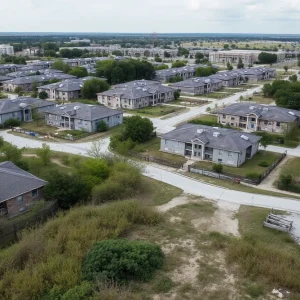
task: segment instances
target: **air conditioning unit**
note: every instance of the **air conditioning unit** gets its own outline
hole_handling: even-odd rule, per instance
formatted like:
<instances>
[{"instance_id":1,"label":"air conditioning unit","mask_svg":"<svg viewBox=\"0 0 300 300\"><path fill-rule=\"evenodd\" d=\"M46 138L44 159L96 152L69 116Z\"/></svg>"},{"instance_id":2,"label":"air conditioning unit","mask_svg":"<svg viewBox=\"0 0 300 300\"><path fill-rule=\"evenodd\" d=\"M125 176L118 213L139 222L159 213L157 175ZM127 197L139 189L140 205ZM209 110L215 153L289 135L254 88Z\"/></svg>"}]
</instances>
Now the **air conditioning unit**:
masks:
<instances>
[{"instance_id":1,"label":"air conditioning unit","mask_svg":"<svg viewBox=\"0 0 300 300\"><path fill-rule=\"evenodd\" d=\"M220 136L220 132L213 132L213 136L215 137L219 137Z\"/></svg>"}]
</instances>

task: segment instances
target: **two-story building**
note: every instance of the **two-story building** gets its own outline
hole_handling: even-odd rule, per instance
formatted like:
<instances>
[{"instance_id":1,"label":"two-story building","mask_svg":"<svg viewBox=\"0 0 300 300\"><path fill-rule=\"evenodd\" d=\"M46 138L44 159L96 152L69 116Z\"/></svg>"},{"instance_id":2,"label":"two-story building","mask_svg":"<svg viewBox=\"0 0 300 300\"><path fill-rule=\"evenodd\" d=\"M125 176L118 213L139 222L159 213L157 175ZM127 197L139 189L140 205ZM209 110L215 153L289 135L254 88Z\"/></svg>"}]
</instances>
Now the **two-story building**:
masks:
<instances>
[{"instance_id":1,"label":"two-story building","mask_svg":"<svg viewBox=\"0 0 300 300\"><path fill-rule=\"evenodd\" d=\"M23 122L29 122L33 120L33 111L42 112L42 110L51 108L55 107L55 103L49 102L44 100L28 97L20 97L15 99L2 99L0 102L0 124L4 124L8 119L17 119Z\"/></svg>"},{"instance_id":2,"label":"two-story building","mask_svg":"<svg viewBox=\"0 0 300 300\"><path fill-rule=\"evenodd\" d=\"M174 90L167 86L163 86L158 82L146 80L137 80L134 81L118 85L109 90L102 93L97 94L98 101L99 103L112 108L138 109L140 108L149 106L153 106L161 104L174 100Z\"/></svg>"},{"instance_id":3,"label":"two-story building","mask_svg":"<svg viewBox=\"0 0 300 300\"><path fill-rule=\"evenodd\" d=\"M109 128L119 125L123 123L123 111L109 108L103 106L97 105L89 105L75 102L70 104L65 104L48 109L44 109L45 119L47 125L72 130L82 130L88 132L96 132L100 121L104 121Z\"/></svg>"},{"instance_id":4,"label":"two-story building","mask_svg":"<svg viewBox=\"0 0 300 300\"><path fill-rule=\"evenodd\" d=\"M296 126L300 126L300 111L283 108L276 106L269 106L258 104L241 103L237 103L228 106L218 111L218 122L224 125L228 124L228 125L239 128L252 132L253 131L265 131L269 132L282 133Z\"/></svg>"},{"instance_id":5,"label":"two-story building","mask_svg":"<svg viewBox=\"0 0 300 300\"><path fill-rule=\"evenodd\" d=\"M201 125L187 124L183 124L174 130L163 135L161 138L160 152L161 151L187 157L190 159L198 161L205 160L235 167L238 167L244 163L246 159L250 159L257 153L261 137L247 133L243 133L239 131L230 129L213 127Z\"/></svg>"}]
</instances>

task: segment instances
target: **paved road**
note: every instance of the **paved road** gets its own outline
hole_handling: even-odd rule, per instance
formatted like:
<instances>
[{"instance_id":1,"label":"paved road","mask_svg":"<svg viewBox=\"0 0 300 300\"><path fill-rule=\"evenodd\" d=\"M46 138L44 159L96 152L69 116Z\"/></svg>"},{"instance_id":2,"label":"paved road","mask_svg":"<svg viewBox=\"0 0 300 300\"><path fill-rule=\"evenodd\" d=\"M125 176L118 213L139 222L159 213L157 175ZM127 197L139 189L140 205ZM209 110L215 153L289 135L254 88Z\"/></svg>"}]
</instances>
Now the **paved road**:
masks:
<instances>
[{"instance_id":1,"label":"paved road","mask_svg":"<svg viewBox=\"0 0 300 300\"><path fill-rule=\"evenodd\" d=\"M183 176L177 173L156 167L152 165L144 165L144 175L169 184L179 187L187 193L200 196L219 201L225 201L229 202L262 207L273 208L291 211L300 212L300 201L295 200L248 193L230 190L194 180L188 177ZM87 143L52 143L48 142L47 144L51 147L52 150L65 152L74 154L87 155L87 149L91 146L91 142ZM43 141L31 140L25 138L12 135L4 131L3 130L0 134L6 141L10 142L19 147L25 147L36 148L41 147ZM102 150L103 152L107 151L109 139L107 137L103 142Z\"/></svg>"}]
</instances>

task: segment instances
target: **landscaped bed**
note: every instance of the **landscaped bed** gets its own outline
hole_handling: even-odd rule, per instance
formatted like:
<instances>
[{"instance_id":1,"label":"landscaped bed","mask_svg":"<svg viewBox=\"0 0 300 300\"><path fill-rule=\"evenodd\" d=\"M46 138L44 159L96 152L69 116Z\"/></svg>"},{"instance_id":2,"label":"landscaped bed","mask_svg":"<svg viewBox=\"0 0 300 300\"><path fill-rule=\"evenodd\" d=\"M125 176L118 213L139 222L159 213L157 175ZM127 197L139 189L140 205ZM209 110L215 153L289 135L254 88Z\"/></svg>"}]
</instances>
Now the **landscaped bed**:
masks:
<instances>
[{"instance_id":1,"label":"landscaped bed","mask_svg":"<svg viewBox=\"0 0 300 300\"><path fill-rule=\"evenodd\" d=\"M246 162L239 167L232 167L224 165L223 166L223 172L231 174L246 177L250 175L248 174L257 174L257 178L258 176L263 174L270 165L277 161L281 154L277 153L270 152L264 151L260 151L251 159L246 160ZM200 161L193 164L198 168L202 168L204 169L213 171L213 167L214 163L212 162L204 161ZM259 166L263 162L264 162L266 166L266 167Z\"/></svg>"}]
</instances>

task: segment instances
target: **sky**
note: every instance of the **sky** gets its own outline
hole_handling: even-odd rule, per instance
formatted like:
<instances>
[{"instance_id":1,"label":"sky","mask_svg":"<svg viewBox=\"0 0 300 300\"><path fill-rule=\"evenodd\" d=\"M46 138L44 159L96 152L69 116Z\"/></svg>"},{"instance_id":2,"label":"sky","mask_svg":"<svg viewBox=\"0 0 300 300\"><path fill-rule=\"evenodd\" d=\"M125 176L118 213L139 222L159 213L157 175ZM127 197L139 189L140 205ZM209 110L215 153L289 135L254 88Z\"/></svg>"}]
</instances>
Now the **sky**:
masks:
<instances>
[{"instance_id":1,"label":"sky","mask_svg":"<svg viewBox=\"0 0 300 300\"><path fill-rule=\"evenodd\" d=\"M300 0L166 0L104 0L11 0L1 1L0 12L0 32L130 32L134 33L139 32L149 33L153 32L162 33L214 33L267 33L296 34L300 33Z\"/></svg>"}]
</instances>

